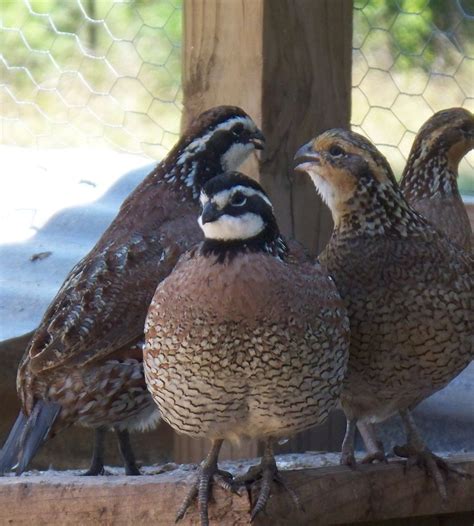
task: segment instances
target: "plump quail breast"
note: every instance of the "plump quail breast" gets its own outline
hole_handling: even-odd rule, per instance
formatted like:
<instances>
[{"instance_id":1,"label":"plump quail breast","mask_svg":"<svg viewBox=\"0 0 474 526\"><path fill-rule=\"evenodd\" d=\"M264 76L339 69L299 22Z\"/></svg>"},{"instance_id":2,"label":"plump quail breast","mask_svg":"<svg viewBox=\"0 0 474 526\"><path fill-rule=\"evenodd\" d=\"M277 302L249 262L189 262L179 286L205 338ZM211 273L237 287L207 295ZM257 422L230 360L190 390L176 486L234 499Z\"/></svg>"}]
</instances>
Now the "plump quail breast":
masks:
<instances>
[{"instance_id":1,"label":"plump quail breast","mask_svg":"<svg viewBox=\"0 0 474 526\"><path fill-rule=\"evenodd\" d=\"M410 407L443 387L466 366L473 355L472 329L474 325L473 302L473 262L466 257L456 258L449 254L450 243L442 241L434 249L430 243L421 239L406 240L358 239L332 245L321 255L321 261L331 272L343 297L347 300L352 336L348 370L341 401L349 414L375 421L382 421L400 409Z\"/></svg>"},{"instance_id":2,"label":"plump quail breast","mask_svg":"<svg viewBox=\"0 0 474 526\"><path fill-rule=\"evenodd\" d=\"M326 277L314 279L314 269L306 273L271 256L249 254L226 263L224 269L209 263L208 258L197 255L182 262L156 292L146 324L145 370L149 387L166 420L177 430L195 437L226 438L246 437L285 436L323 421L337 400L346 364L347 328L343 306L333 285ZM306 302L297 301L295 295L305 296Z\"/></svg>"}]
</instances>

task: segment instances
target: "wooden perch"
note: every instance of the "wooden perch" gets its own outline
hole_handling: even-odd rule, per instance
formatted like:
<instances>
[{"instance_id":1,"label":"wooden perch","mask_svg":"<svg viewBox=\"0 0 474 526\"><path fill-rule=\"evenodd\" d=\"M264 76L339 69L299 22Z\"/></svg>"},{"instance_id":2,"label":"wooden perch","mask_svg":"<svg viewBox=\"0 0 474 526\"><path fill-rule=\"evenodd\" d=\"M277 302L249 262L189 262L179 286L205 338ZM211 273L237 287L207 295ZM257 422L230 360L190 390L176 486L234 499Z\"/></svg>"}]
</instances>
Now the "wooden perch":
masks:
<instances>
[{"instance_id":1,"label":"wooden perch","mask_svg":"<svg viewBox=\"0 0 474 526\"><path fill-rule=\"evenodd\" d=\"M339 466L283 471L284 479L298 494L305 512L295 512L291 499L282 488L276 488L265 513L254 524L269 525L341 524L362 521L380 521L388 519L474 511L474 478L468 480L451 477L448 483L449 500L444 506L432 482L416 467L404 473L403 463L394 461L386 465L360 466L355 471ZM0 478L0 524L28 524L53 526L102 524L107 525L172 525L177 507L186 494L192 471L189 465L160 474L137 477L114 476L86 478L59 472L53 474ZM215 500L210 507L211 525L243 525L249 522L247 495L241 497L216 489L214 493ZM452 463L474 475L474 455L451 457ZM199 524L196 507L192 507L183 520L182 525ZM222 466L235 472L242 471L243 463L233 462ZM292 455L304 460L314 458L316 454ZM284 461L287 456L279 456L278 461Z\"/></svg>"}]
</instances>

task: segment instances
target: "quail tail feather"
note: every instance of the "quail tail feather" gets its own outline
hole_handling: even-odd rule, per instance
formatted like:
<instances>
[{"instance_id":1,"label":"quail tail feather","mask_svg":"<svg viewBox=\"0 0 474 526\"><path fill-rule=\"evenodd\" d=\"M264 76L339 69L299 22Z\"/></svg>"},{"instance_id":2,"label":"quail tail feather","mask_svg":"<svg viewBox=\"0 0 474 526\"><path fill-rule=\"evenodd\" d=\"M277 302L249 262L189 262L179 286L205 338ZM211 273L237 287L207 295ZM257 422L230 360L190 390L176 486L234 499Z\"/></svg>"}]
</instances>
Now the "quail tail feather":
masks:
<instances>
[{"instance_id":1,"label":"quail tail feather","mask_svg":"<svg viewBox=\"0 0 474 526\"><path fill-rule=\"evenodd\" d=\"M0 476L15 468L17 476L25 471L30 462L46 439L61 409L60 404L40 400L36 402L31 414L27 417L21 410L0 454Z\"/></svg>"}]
</instances>

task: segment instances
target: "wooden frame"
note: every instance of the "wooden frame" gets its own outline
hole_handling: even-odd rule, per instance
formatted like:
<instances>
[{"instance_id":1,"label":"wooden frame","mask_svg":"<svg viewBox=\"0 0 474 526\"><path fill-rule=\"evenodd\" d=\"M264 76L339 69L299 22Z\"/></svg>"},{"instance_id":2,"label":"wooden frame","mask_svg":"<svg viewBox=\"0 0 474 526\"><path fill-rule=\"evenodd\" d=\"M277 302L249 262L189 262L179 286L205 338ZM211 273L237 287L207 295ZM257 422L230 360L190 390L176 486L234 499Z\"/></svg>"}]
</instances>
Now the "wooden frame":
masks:
<instances>
[{"instance_id":1,"label":"wooden frame","mask_svg":"<svg viewBox=\"0 0 474 526\"><path fill-rule=\"evenodd\" d=\"M276 488L265 512L254 523L272 526L282 525L291 526L345 524L373 520L378 525L388 519L459 513L465 519L474 518L474 479L468 480L452 477L448 484L449 497L447 503L442 502L433 484L419 468L413 468L405 474L402 462L392 462L387 465L360 466L355 470L340 466L283 471L284 480L297 492L305 513L295 511L292 501L283 489ZM113 476L107 477L81 477L64 474L0 479L0 523L17 525L28 524L55 526L105 524L122 525L172 525L178 507L187 492L192 473L185 467L159 475L136 477ZM249 524L249 504L246 496L233 495L217 488L209 510L211 524L229 526ZM452 459L454 464L465 469L474 476L474 457L459 457ZM180 523L184 526L199 524L199 517L194 505ZM444 526L461 524L455 516L451 522L438 522ZM237 462L229 467L234 471L242 471ZM301 455L301 460L308 459L309 455Z\"/></svg>"}]
</instances>

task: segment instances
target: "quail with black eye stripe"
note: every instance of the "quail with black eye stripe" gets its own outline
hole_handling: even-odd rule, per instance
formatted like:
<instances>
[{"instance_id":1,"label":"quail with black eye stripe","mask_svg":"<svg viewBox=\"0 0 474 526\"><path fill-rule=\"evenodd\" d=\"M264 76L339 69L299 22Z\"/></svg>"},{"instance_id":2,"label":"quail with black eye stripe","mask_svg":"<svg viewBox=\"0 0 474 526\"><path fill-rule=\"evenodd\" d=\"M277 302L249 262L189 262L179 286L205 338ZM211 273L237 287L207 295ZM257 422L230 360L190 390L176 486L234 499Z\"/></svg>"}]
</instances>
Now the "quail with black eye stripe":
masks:
<instances>
[{"instance_id":1,"label":"quail with black eye stripe","mask_svg":"<svg viewBox=\"0 0 474 526\"><path fill-rule=\"evenodd\" d=\"M168 154L138 186L123 204L117 216L92 250L72 270L46 312L26 351L18 370L17 383L22 409L6 443L0 453L0 475L16 466L17 474L22 472L45 440L74 423L95 429L94 453L88 475L97 475L104 472L104 435L109 428L116 432L123 458L127 475L140 475L129 440L129 431L142 430L155 426L159 420L159 413L146 388L143 369L143 328L147 309L158 283L170 273L181 254L202 239L202 233L196 222L199 193L202 185L212 177L229 169L236 169L255 149L263 147L263 135L250 117L242 109L232 106L219 106L202 113L191 124Z\"/></svg>"},{"instance_id":2,"label":"quail with black eye stripe","mask_svg":"<svg viewBox=\"0 0 474 526\"><path fill-rule=\"evenodd\" d=\"M408 459L408 465L418 464L432 477L442 497L447 497L445 476L449 471L465 475L431 452L423 441L410 412L421 401L446 385L469 364L473 357L472 339L474 288L474 260L453 245L427 221L411 208L400 191L387 160L367 139L353 132L336 129L323 133L301 148L295 156L296 171L308 174L331 210L335 224L331 239L320 257L320 261L334 279L341 296L347 303L351 328L349 365L341 396L341 404L347 418L348 425L342 448L341 463L354 466L354 436L356 421L368 423L382 422L397 412L401 417L407 436L407 445L395 448L395 453ZM335 145L343 149L346 154L335 156L331 154Z\"/></svg>"},{"instance_id":3,"label":"quail with black eye stripe","mask_svg":"<svg viewBox=\"0 0 474 526\"><path fill-rule=\"evenodd\" d=\"M212 447L177 515L180 520L195 498L198 502L202 525L209 524L208 503L212 485L218 484L228 490L259 485L256 502L251 503L251 521L266 507L273 483L281 484L298 505L298 497L286 484L276 465L273 448L277 440L322 422L336 403L346 365L348 340L348 322L343 304L332 281L318 264L292 259L285 241L280 234L269 198L257 182L239 173L232 172L213 178L203 187L200 198L203 209L199 221L206 239L182 258L172 273L157 289L147 316L144 361L148 387L164 418L177 432L212 440ZM234 480L230 474L218 469L218 454L224 440L236 441L242 438L258 439L264 441L264 454L259 465Z\"/></svg>"}]
</instances>

